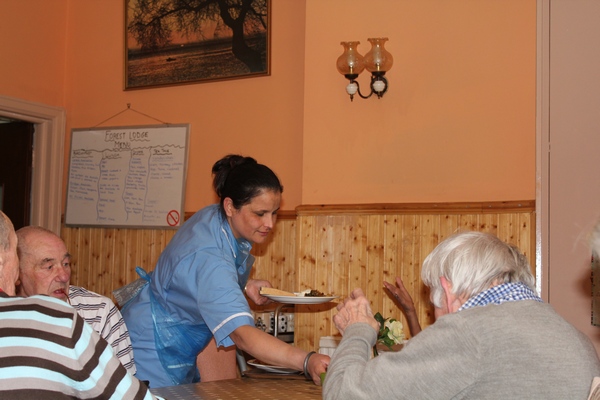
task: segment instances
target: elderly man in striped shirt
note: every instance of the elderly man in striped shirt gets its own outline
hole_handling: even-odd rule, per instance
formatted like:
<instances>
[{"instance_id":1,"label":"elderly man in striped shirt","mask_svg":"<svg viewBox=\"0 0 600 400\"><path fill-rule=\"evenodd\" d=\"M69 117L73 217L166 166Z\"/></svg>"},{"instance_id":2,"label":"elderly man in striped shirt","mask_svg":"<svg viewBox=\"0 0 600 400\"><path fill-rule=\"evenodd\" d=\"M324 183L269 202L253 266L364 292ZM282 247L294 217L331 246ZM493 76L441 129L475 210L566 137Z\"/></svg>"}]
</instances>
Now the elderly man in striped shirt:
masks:
<instances>
[{"instance_id":1,"label":"elderly man in striped shirt","mask_svg":"<svg viewBox=\"0 0 600 400\"><path fill-rule=\"evenodd\" d=\"M44 294L65 301L75 308L85 321L110 344L115 354L131 374L135 374L136 370L129 333L119 310L109 298L83 288L70 285L71 269L71 258L63 240L53 232L39 226L27 226L17 230L20 274L20 283L17 287L17 295L26 297L38 294Z\"/></svg>"}]
</instances>

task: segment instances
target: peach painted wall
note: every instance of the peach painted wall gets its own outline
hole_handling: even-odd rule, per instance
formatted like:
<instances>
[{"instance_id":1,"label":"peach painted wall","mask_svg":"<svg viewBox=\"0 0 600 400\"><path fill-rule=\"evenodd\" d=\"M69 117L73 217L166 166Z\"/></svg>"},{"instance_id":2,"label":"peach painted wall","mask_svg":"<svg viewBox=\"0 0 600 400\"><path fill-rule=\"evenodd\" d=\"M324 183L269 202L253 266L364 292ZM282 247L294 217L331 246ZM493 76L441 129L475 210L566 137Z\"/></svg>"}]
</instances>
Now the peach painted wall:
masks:
<instances>
[{"instance_id":1,"label":"peach painted wall","mask_svg":"<svg viewBox=\"0 0 600 400\"><path fill-rule=\"evenodd\" d=\"M536 62L536 0L420 0L307 0L303 153L302 200L303 204L338 203L471 201L535 199L535 84ZM368 37L389 37L386 47L394 56L394 65L386 75L390 82L389 92L381 99L355 99L351 103L345 91L347 81L335 68L336 59L342 52L341 41L360 40L359 50L364 55L370 48ZM358 79L363 88L368 86L368 73L364 72Z\"/></svg>"},{"instance_id":2,"label":"peach painted wall","mask_svg":"<svg viewBox=\"0 0 600 400\"><path fill-rule=\"evenodd\" d=\"M3 21L0 25L0 51L2 58L0 65L0 95L12 97L52 106L64 107L65 65L65 45L67 29L67 0L3 0L0 6Z\"/></svg>"},{"instance_id":3,"label":"peach painted wall","mask_svg":"<svg viewBox=\"0 0 600 400\"><path fill-rule=\"evenodd\" d=\"M292 209L299 204L328 203L527 200L535 198L535 0L506 1L502 0L426 0L417 2L405 0L272 0L272 76L264 77L132 91L123 91L123 1L52 1L52 7L44 0L4 0L1 8L9 15L24 15L28 18L6 18L0 40L4 54L15 53L14 62L0 64L1 94L63 107L67 110L67 142L65 160L67 165L69 133L72 128L160 123L129 110L110 120L130 104L133 109L164 122L191 124L191 138L185 211L194 211L215 200L210 184L211 163L228 152L250 154L279 173L285 187L283 209ZM351 103L344 91L346 80L335 70L335 60L341 52L340 40L361 40L363 54L368 49L366 38L385 35L396 62L389 74L390 90L383 99L356 100ZM358 78L365 87L367 75Z\"/></svg>"},{"instance_id":4,"label":"peach painted wall","mask_svg":"<svg viewBox=\"0 0 600 400\"><path fill-rule=\"evenodd\" d=\"M215 201L211 183L210 169L216 160L228 153L239 153L251 156L274 169L281 179L285 188L283 209L292 209L301 203L303 64L303 52L297 50L304 48L304 1L274 1L272 9L272 42L271 76L160 88L123 91L123 28L124 0L104 1L70 1L68 20L70 25L67 41L67 91L68 129L92 127L126 109L128 102L133 109L159 120L150 119L132 111L127 111L100 126L172 123L189 123L191 127L190 146L185 202L185 211L195 211Z\"/></svg>"}]
</instances>

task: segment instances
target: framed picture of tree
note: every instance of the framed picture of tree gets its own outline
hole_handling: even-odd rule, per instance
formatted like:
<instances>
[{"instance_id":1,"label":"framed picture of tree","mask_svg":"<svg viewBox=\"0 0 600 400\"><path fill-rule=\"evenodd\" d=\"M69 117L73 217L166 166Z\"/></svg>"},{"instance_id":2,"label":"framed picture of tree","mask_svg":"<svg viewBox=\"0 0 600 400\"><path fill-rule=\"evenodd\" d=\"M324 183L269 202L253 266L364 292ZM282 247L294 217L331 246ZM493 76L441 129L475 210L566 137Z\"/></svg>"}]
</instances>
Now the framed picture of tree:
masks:
<instances>
[{"instance_id":1,"label":"framed picture of tree","mask_svg":"<svg viewBox=\"0 0 600 400\"><path fill-rule=\"evenodd\" d=\"M125 0L125 90L137 89L270 75L270 0Z\"/></svg>"}]
</instances>

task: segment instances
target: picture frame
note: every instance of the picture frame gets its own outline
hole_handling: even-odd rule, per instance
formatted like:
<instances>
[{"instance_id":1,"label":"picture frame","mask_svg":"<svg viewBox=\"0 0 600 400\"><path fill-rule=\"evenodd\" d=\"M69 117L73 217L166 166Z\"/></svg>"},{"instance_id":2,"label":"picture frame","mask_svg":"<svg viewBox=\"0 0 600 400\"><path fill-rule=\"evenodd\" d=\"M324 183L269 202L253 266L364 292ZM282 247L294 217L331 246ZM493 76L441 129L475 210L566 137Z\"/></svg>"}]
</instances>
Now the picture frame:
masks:
<instances>
[{"instance_id":1,"label":"picture frame","mask_svg":"<svg viewBox=\"0 0 600 400\"><path fill-rule=\"evenodd\" d=\"M124 50L124 90L151 88L265 76L270 75L271 27L271 0L254 0L250 2L242 0L189 0L185 2L178 0L124 0Z\"/></svg>"}]
</instances>

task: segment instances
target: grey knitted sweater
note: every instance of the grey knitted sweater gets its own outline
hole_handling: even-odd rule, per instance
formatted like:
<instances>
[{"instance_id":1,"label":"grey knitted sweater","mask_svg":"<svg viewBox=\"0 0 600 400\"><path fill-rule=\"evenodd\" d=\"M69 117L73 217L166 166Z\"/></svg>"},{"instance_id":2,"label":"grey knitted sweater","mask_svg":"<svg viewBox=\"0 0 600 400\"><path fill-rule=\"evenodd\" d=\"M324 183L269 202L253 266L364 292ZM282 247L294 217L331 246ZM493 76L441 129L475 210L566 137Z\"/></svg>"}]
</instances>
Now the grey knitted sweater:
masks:
<instances>
[{"instance_id":1,"label":"grey knitted sweater","mask_svg":"<svg viewBox=\"0 0 600 400\"><path fill-rule=\"evenodd\" d=\"M443 316L408 342L400 352L386 352L373 359L369 359L377 335L369 325L361 323L348 327L340 344L332 358L323 388L323 399L411 399L544 399L587 399L593 376L600 376L600 361L590 340L556 313L550 305L529 300L473 308Z\"/></svg>"}]
</instances>

